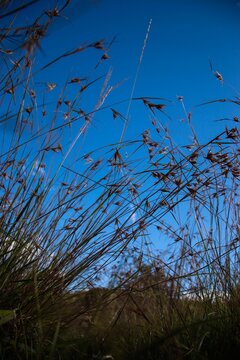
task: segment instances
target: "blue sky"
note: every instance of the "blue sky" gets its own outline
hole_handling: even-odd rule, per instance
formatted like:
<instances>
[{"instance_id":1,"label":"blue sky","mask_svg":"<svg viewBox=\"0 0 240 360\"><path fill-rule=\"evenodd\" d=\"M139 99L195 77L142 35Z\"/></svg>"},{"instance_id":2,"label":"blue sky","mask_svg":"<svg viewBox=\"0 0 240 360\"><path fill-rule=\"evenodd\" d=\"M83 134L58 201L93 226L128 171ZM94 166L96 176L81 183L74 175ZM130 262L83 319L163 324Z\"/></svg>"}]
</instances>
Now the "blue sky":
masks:
<instances>
[{"instance_id":1,"label":"blue sky","mask_svg":"<svg viewBox=\"0 0 240 360\"><path fill-rule=\"evenodd\" d=\"M110 85L121 83L108 97L104 105L112 104L130 97L149 21L152 20L147 44L137 78L133 96L138 97L142 96L163 97L172 101L166 109L172 121L161 115L160 119L170 128L177 142L181 142L186 134L186 127L181 120L185 116L176 96L183 96L187 111L191 111L193 115L192 120L198 134L203 141L215 134L225 123L213 121L222 117L235 116L238 108L219 103L204 107L196 107L202 102L218 98L238 96L240 76L239 66L240 54L239 42L240 24L240 2L225 0L180 1L144 0L139 1L85 0L80 2L75 0L66 9L63 17L56 19L47 36L41 43L41 51L35 66L40 67L57 56L82 44L102 39L110 42L115 39L108 52L110 59L101 63L97 69L94 68L100 56L99 52L92 50L62 60L40 73L36 80L58 83L58 95L65 80L78 76L83 77L88 76L90 80L105 75L111 69ZM91 145L99 146L111 140L118 141L121 132L122 122L113 122L110 112L101 112L95 116L94 126L90 129ZM150 126L149 115L144 110L142 103L133 102L130 108L126 138L134 138ZM21 14L21 21L28 24L40 10L55 7L56 1L47 2L40 1ZM83 105L88 109L96 102L104 79L91 88L91 96L85 96ZM223 75L224 83L220 83L212 73L209 64L210 58L214 69ZM125 116L130 102L125 102L115 108ZM66 92L70 99L74 94L74 86ZM187 137L183 141L190 141Z\"/></svg>"},{"instance_id":2,"label":"blue sky","mask_svg":"<svg viewBox=\"0 0 240 360\"><path fill-rule=\"evenodd\" d=\"M133 102L128 113L129 99L131 95L141 53L149 22L152 19L148 40L136 81L133 97L151 96L167 98L166 111L170 118L158 112L158 119L168 126L176 142L182 144L190 143L191 139L186 122L181 121L186 116L176 96L183 96L186 109L192 112L192 122L201 140L206 141L221 131L228 122L215 122L218 118L238 116L238 108L232 104L218 103L202 107L196 105L206 101L221 98L239 96L240 90L240 48L239 44L240 24L240 1L206 0L200 1L158 0L124 0L120 1L108 0L73 0L62 17L56 20L45 39L41 42L41 49L35 63L36 70L63 53L86 43L104 39L108 42L114 40L108 52L110 59L103 62L95 69L96 64L101 56L99 51L92 49L63 59L35 76L35 87L44 88L39 82L49 82L57 84L56 90L46 94L46 101L56 101L66 80L76 77L88 77L90 81L111 72L110 85L121 83L106 99L104 105L112 107L124 115L128 114L128 125L125 139L134 139L147 129L152 129L149 113L141 102ZM119 140L123 125L120 119L114 121L110 110L97 112L86 137L79 141L72 151L73 157L79 156L102 145L113 143ZM87 111L92 109L97 102L104 80L100 79L83 97L81 106ZM20 15L19 21L28 25L40 10L50 8L55 5L55 1L44 2L40 1ZM66 151L79 127L78 121L71 130L66 127L66 135L63 140L63 149ZM68 86L65 99L71 99L75 96L76 86ZM215 70L222 74L224 82L219 82L210 69L209 58ZM39 122L46 124L51 122L51 111L55 109L50 105L47 117ZM118 105L111 105L123 100L128 100ZM57 120L57 124L62 122L62 118ZM37 100L41 105L41 97Z\"/></svg>"},{"instance_id":3,"label":"blue sky","mask_svg":"<svg viewBox=\"0 0 240 360\"><path fill-rule=\"evenodd\" d=\"M137 80L134 93L135 97L142 96L165 97L173 101L169 108L169 112L173 119L168 125L176 135L186 130L179 120L183 117L182 108L176 100L177 95L184 96L185 104L188 110L193 112L193 121L200 136L206 137L206 133L215 134L217 126L224 124L214 122L214 120L228 115L226 104L213 105L202 108L194 108L201 102L228 96L232 97L238 94L240 75L239 67L240 53L239 43L240 23L240 3L236 1L175 1L158 1L154 0L142 1L90 1L84 0L80 6L74 0L65 15L69 20L59 19L50 31L50 35L42 46L47 58L73 48L79 44L100 39L106 39L110 41L116 37L109 51L110 60L97 68L96 75L103 75L111 66L112 70L111 83L123 82L107 99L106 104L129 98L131 93L134 79L149 21L152 20L148 41ZM59 74L67 76L84 75L89 74L94 78L93 68L96 61L96 52L91 51L85 55L73 56L51 68L51 75L54 81L59 81ZM147 127L147 120L143 118L142 106L131 105L127 137L138 135L141 130ZM99 135L103 136L101 131L106 124L109 131L115 139L120 127L109 126L105 116L96 118L96 125L94 138L96 142ZM211 59L214 69L220 72L224 78L223 87L210 71L209 59ZM117 108L126 114L128 103ZM231 116L235 109L229 109ZM54 49L50 45L54 40ZM46 78L50 75L46 70Z\"/></svg>"}]
</instances>

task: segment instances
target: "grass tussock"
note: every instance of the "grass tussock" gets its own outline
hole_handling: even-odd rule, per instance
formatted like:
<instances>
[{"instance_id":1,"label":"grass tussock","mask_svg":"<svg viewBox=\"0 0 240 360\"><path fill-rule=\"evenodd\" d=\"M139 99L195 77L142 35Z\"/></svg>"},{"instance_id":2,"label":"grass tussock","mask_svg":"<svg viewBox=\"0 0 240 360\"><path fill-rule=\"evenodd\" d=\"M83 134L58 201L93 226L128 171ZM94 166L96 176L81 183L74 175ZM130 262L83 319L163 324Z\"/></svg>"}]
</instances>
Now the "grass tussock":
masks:
<instances>
[{"instance_id":1,"label":"grass tussock","mask_svg":"<svg viewBox=\"0 0 240 360\"><path fill-rule=\"evenodd\" d=\"M108 59L109 44L102 40L78 46L54 57L44 64L38 64L41 44L56 18L62 17L70 1L63 2L53 9L44 9L30 25L23 25L19 17L36 2L26 2L17 8L11 0L0 3L0 52L1 58L0 85L1 116L0 194L0 359L184 359L215 359L236 358L234 354L240 351L239 230L239 144L238 117L233 117L232 127L225 128L204 144L200 141L192 126L191 114L185 113L192 142L181 146L175 143L161 117L168 118L167 109L171 105L165 100L146 97L132 98L127 101L140 103L152 120L151 127L133 140L123 140L127 120L114 105L105 106L105 101L114 87L109 85L111 73L93 80L78 74L64 83L59 91L58 84L49 79L36 86L49 68L70 57L94 50L97 54L97 67ZM94 117L102 110L124 123L120 142L84 152L76 150L94 124ZM91 109L86 99L91 97L91 89L101 83L99 95ZM153 239L161 237L167 244L163 252L158 249ZM234 98L223 101L239 106L239 99ZM75 90L72 98L67 97L73 86ZM177 100L185 109L183 98Z\"/></svg>"}]
</instances>

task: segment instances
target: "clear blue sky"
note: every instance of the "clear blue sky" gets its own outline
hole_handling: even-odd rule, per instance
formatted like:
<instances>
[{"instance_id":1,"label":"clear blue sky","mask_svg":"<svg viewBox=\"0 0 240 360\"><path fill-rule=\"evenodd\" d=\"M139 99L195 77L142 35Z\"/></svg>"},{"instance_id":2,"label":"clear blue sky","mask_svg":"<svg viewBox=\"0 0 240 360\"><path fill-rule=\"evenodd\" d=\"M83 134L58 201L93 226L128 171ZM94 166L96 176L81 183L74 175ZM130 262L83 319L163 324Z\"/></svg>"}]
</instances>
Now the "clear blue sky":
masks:
<instances>
[{"instance_id":1,"label":"clear blue sky","mask_svg":"<svg viewBox=\"0 0 240 360\"><path fill-rule=\"evenodd\" d=\"M56 100L62 86L67 79L87 76L91 80L104 75L112 68L112 75L109 84L113 85L122 82L108 97L104 105L109 105L125 115L129 105L129 101L115 106L110 105L130 97L139 60L150 18L152 22L147 44L139 71L133 97L147 96L168 98L171 102L167 103L166 112L170 115L170 119L159 113L158 118L171 129L175 142L187 144L191 141L186 123L181 121L184 115L181 105L177 100L177 96L183 96L187 110L192 112L192 122L200 138L205 141L224 129L224 122L214 122L220 118L238 116L238 108L230 104L218 103L203 107L195 106L205 101L226 97L240 96L240 48L239 44L240 24L240 2L227 0L182 0L123 0L119 1L109 0L72 0L63 17L56 20L45 39L41 42L41 50L35 64L36 70L63 53L86 43L104 39L109 42L114 38L112 45L108 52L110 59L101 63L95 70L94 68L101 55L99 51L93 49L64 59L37 75L35 79L38 88L37 82L52 82L57 84L57 89L46 95L46 102ZM79 141L74 148L72 154L81 156L90 150L119 140L123 124L119 118L114 122L110 110L97 113L84 142ZM134 139L147 129L152 129L149 114L141 102L133 102L129 111L128 126L125 139ZM55 5L55 1L40 1L21 14L19 21L29 25L42 8L49 9ZM104 80L101 80L86 93L81 106L86 110L91 110L97 100ZM223 84L218 81L209 67L210 58L214 69L223 75L224 80ZM66 128L66 135L63 145L64 151L74 135ZM73 85L68 87L66 99L74 97L76 87ZM47 123L51 121L51 110L43 121ZM72 129L73 133L79 127L78 122ZM235 122L228 126L236 126Z\"/></svg>"},{"instance_id":2,"label":"clear blue sky","mask_svg":"<svg viewBox=\"0 0 240 360\"><path fill-rule=\"evenodd\" d=\"M112 68L112 74L109 84L113 85L122 81L121 85L110 94L105 103L107 105L130 97L145 36L151 18L152 22L147 44L139 71L133 97L147 96L168 98L172 101L166 109L172 120L160 115L159 119L169 126L176 141L181 142L186 134L186 125L180 121L184 116L182 109L176 97L183 96L187 110L193 113L192 121L200 137L204 140L212 136L225 124L213 121L222 117L237 115L237 108L220 103L205 107L195 107L200 103L217 98L238 96L240 77L239 65L240 61L239 35L240 31L240 2L227 0L186 0L182 1L174 0L130 0L115 1L111 0L72 0L61 18L56 19L47 36L41 43L42 50L35 65L37 69L59 55L84 43L105 39L110 42L114 37L114 41L108 53L110 58L94 70L96 63L101 55L98 51L92 50L69 57L48 68L34 79L38 80L58 83L58 95L61 87L68 78L88 76L90 80L105 74ZM91 146L98 146L109 142L118 141L123 124L120 120L113 122L110 111L96 114L94 125L90 130ZM130 108L126 138L133 138L151 126L148 114L141 103L134 102ZM43 9L49 9L55 6L56 2L52 0L47 2L40 1L21 14L20 19L27 25ZM83 107L89 111L97 100L103 80L91 88L90 93L84 98ZM214 69L220 72L224 79L223 87L210 70L209 59L211 59ZM126 115L129 102L115 107L121 114ZM74 85L67 93L70 99L74 96ZM55 100L52 92L48 100ZM189 142L188 137L183 140Z\"/></svg>"}]
</instances>

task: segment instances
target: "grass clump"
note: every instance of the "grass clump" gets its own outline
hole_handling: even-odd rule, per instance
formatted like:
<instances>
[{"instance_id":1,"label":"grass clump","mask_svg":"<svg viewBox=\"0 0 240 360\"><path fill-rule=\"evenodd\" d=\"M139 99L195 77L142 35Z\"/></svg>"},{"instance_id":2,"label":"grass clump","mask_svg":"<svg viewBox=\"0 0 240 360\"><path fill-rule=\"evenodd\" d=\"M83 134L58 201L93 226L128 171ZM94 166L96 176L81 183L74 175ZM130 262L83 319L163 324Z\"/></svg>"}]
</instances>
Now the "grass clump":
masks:
<instances>
[{"instance_id":1,"label":"grass clump","mask_svg":"<svg viewBox=\"0 0 240 360\"><path fill-rule=\"evenodd\" d=\"M1 28L1 84L0 95L2 107L1 119L0 190L0 358L5 359L157 359L224 359L239 350L239 174L239 132L234 118L234 127L224 129L212 139L203 144L198 138L187 115L192 142L184 146L175 145L166 126L157 120L157 114L165 114L166 103L152 102L153 98L143 97L129 100L140 102L153 117L151 131L147 128L136 140L118 142L84 153L74 151L80 140L84 139L92 125L95 114L104 109L104 103L113 87L108 86L110 73L104 78L99 97L91 110L84 111L84 98L99 79L91 81L78 76L66 81L56 99L51 93L57 89L57 84L46 80L43 91L33 87L44 71L61 60L92 49L100 55L101 62L107 59L108 44L101 40L79 46L56 57L35 71L35 64L41 44L55 19L63 14L70 1L50 10L44 10L31 25L23 26L17 16L33 5L34 1L15 8L12 2L1 2L1 18L4 22ZM166 252L160 252L148 238L159 236L169 242ZM116 109L106 106L114 118L125 119ZM71 100L67 97L69 86L78 85ZM233 99L228 101L238 106L239 102Z\"/></svg>"}]
</instances>

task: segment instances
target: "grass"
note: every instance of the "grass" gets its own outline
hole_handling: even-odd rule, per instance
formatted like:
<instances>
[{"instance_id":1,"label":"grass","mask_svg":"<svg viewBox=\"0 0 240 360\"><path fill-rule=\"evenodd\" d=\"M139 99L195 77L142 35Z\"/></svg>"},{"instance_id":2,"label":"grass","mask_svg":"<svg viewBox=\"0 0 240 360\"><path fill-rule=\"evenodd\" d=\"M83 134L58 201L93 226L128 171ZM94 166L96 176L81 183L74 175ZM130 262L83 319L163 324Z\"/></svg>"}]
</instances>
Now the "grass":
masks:
<instances>
[{"instance_id":1,"label":"grass","mask_svg":"<svg viewBox=\"0 0 240 360\"><path fill-rule=\"evenodd\" d=\"M81 156L73 157L75 146L79 140L86 138L95 114L103 110L110 110L114 119L126 120L119 111L103 105L112 88L108 86L110 73L104 78L99 99L90 111L84 111L84 95L90 97L89 89L98 82L77 77L67 80L53 106L55 83L46 82L43 90L34 87L38 73L35 69L35 60L44 38L56 17L61 16L69 2L40 14L37 20L27 27L18 23L18 15L34 5L34 1L16 8L10 1L1 2L1 17L6 23L0 30L1 52L1 112L0 200L0 359L184 359L218 359L233 358L240 349L239 276L239 133L237 128L238 118L233 118L233 127L227 128L203 145L192 127L190 114L186 114L193 141L185 146L175 144L165 125L158 121L158 114L164 115L168 104L147 97L131 98L129 102L138 101L153 117L151 133L148 129L139 137L130 141L123 141L122 134L120 143L106 145ZM41 72L66 58L94 48L102 61L108 60L106 43L101 40L66 52L41 67ZM163 254L155 248L149 239L157 232L170 243ZM69 86L77 86L74 98L69 100L67 96ZM64 139L74 130L76 135L69 144ZM231 103L239 106L238 99L230 99ZM179 103L184 107L183 98L178 98Z\"/></svg>"}]
</instances>

